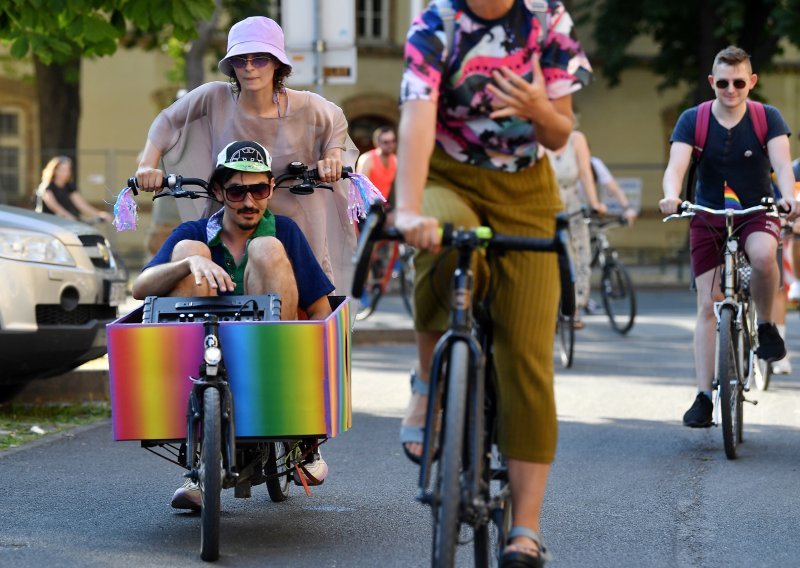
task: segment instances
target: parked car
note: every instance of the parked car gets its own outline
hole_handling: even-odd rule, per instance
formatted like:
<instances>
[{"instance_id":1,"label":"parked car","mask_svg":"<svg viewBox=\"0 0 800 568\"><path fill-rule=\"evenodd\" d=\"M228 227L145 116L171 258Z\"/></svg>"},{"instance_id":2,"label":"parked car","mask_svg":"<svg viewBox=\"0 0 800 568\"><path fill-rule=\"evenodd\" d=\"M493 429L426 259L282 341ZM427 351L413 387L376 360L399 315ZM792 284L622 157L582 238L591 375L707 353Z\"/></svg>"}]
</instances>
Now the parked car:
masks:
<instances>
[{"instance_id":1,"label":"parked car","mask_svg":"<svg viewBox=\"0 0 800 568\"><path fill-rule=\"evenodd\" d=\"M0 401L9 399L31 380L59 375L106 353L105 325L117 317L117 307L127 297L127 274L103 234L90 225L0 204L0 310Z\"/></svg>"}]
</instances>

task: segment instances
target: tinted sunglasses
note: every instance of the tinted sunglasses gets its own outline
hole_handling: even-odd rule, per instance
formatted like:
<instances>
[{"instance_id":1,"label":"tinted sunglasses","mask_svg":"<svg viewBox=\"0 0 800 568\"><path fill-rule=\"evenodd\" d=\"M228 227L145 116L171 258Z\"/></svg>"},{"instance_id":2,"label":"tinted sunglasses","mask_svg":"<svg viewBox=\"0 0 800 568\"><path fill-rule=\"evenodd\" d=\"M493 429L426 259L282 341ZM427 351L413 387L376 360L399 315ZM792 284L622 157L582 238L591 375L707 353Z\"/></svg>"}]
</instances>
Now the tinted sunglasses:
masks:
<instances>
[{"instance_id":1,"label":"tinted sunglasses","mask_svg":"<svg viewBox=\"0 0 800 568\"><path fill-rule=\"evenodd\" d=\"M734 87L739 90L743 89L747 86L747 82L742 79L736 79L732 81ZM716 87L719 89L727 89L730 83L727 79L720 79L715 82Z\"/></svg>"},{"instance_id":2,"label":"tinted sunglasses","mask_svg":"<svg viewBox=\"0 0 800 568\"><path fill-rule=\"evenodd\" d=\"M236 56L228 58L232 67L239 70L245 69L249 61L252 64L254 68L263 68L269 63L272 58L268 56L257 56L247 57Z\"/></svg>"},{"instance_id":3,"label":"tinted sunglasses","mask_svg":"<svg viewBox=\"0 0 800 568\"><path fill-rule=\"evenodd\" d=\"M229 202L243 202L247 193L250 193L255 200L259 200L267 198L269 196L271 189L271 185L268 183L256 183L258 184L244 185L234 185L224 188L223 189Z\"/></svg>"}]
</instances>

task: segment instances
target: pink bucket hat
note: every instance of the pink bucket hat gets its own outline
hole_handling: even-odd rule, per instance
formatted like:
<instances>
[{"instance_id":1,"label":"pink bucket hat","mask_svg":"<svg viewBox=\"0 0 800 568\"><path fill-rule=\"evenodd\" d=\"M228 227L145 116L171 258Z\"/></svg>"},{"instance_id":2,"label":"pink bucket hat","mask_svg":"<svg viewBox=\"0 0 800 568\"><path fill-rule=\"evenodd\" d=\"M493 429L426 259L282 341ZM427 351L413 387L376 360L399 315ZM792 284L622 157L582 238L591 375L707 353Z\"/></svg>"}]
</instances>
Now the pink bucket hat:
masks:
<instances>
[{"instance_id":1,"label":"pink bucket hat","mask_svg":"<svg viewBox=\"0 0 800 568\"><path fill-rule=\"evenodd\" d=\"M230 77L234 77L234 70L228 58L255 53L267 53L275 57L282 63L291 67L284 46L284 35L280 26L272 19L261 16L247 18L233 25L229 31L226 56L219 62L218 67L221 72Z\"/></svg>"}]
</instances>

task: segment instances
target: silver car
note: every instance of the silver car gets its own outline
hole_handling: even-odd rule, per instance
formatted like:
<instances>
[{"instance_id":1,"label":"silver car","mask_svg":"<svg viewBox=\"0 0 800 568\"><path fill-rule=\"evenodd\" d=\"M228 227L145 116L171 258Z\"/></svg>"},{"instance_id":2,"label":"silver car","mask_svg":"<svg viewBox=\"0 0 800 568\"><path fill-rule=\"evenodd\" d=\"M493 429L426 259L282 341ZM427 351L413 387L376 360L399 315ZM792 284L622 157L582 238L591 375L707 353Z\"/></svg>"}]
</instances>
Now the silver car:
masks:
<instances>
[{"instance_id":1,"label":"silver car","mask_svg":"<svg viewBox=\"0 0 800 568\"><path fill-rule=\"evenodd\" d=\"M117 305L125 301L127 293L127 273L113 253L106 238L92 226L14 207L0 205L0 350L0 401L9 398L22 388L27 381L61 374L106 353L105 325L117 317Z\"/></svg>"}]
</instances>

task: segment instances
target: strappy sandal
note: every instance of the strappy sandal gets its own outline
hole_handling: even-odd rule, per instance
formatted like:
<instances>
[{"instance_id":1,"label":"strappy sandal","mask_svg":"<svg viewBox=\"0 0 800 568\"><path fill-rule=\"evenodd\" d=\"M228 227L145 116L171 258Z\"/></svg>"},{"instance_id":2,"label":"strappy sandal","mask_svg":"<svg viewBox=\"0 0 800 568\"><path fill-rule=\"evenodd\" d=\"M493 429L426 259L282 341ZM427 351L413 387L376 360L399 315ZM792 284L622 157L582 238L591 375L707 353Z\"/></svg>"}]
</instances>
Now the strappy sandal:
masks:
<instances>
[{"instance_id":1,"label":"strappy sandal","mask_svg":"<svg viewBox=\"0 0 800 568\"><path fill-rule=\"evenodd\" d=\"M546 562L552 560L552 557L544 546L540 537L537 533L530 529L520 526L516 526L511 529L507 538L507 544L500 558L500 568L543 568ZM511 540L518 537L525 537L533 540L537 547L520 544L511 544Z\"/></svg>"},{"instance_id":2,"label":"strappy sandal","mask_svg":"<svg viewBox=\"0 0 800 568\"><path fill-rule=\"evenodd\" d=\"M418 412L408 417L414 419L422 419L423 424L418 426L402 425L400 431L400 439L404 453L409 460L416 464L420 464L422 458L410 452L407 445L413 443L423 444L424 440L424 423L426 415L427 404L424 404L422 412ZM429 393L429 385L420 379L415 370L411 371L411 391L413 395L428 397Z\"/></svg>"}]
</instances>

